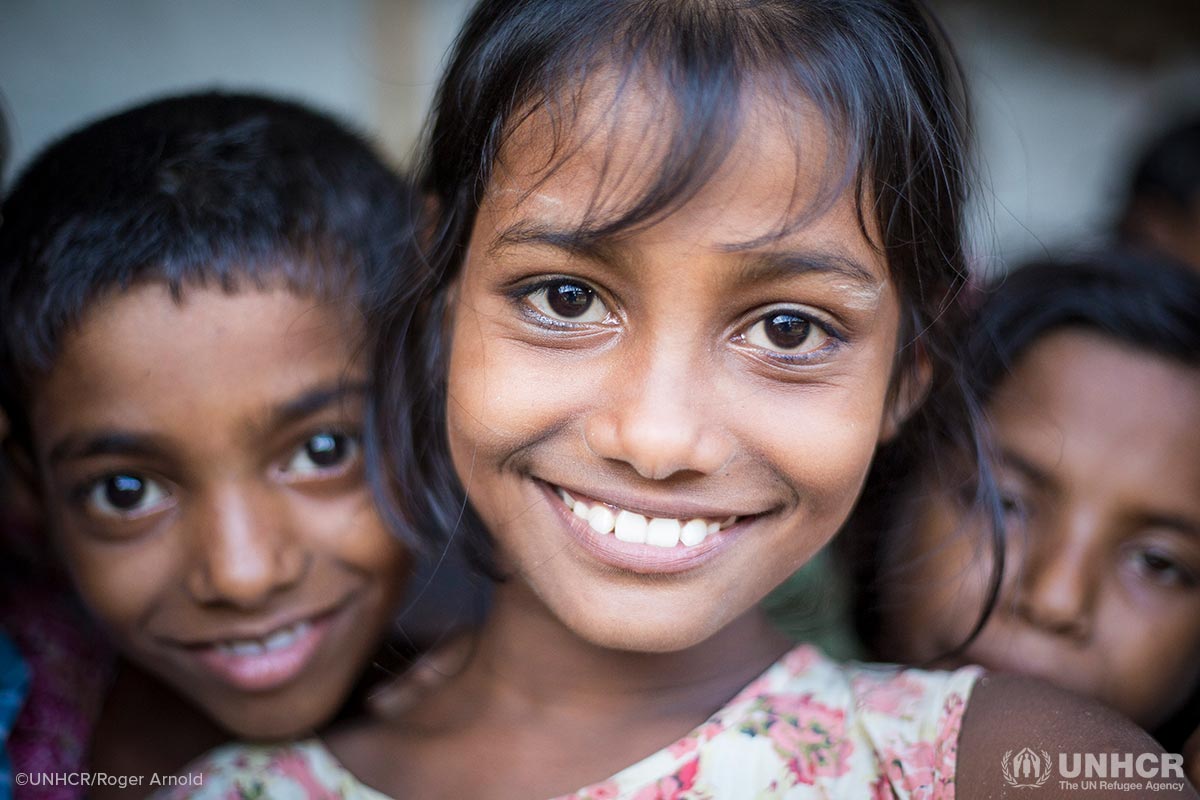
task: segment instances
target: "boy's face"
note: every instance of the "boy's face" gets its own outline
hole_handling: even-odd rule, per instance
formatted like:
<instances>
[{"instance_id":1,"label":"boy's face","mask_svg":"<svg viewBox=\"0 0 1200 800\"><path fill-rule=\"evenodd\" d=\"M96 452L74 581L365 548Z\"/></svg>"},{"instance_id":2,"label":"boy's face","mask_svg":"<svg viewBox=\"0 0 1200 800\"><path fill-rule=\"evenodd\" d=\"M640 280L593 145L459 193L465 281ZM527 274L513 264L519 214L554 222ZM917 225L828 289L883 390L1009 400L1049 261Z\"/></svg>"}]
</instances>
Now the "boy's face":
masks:
<instances>
[{"instance_id":1,"label":"boy's face","mask_svg":"<svg viewBox=\"0 0 1200 800\"><path fill-rule=\"evenodd\" d=\"M641 229L597 242L573 235L591 211L603 218L654 179L663 105L634 91L612 112L602 99L585 109L575 127L581 140L561 147L572 156L551 173L545 169L551 143L540 118L512 136L479 213L454 300L447 428L456 470L498 544L504 566L518 574L498 591L531 594L575 635L606 648L673 652L702 642L746 612L825 544L847 517L890 416L886 400L896 351L900 304L883 259L862 234L849 193L797 230L773 237L814 196L828 166L820 121L773 114L776 105L761 102L726 164L681 209ZM793 138L797 128L807 132L799 149Z\"/></svg>"},{"instance_id":2,"label":"boy's face","mask_svg":"<svg viewBox=\"0 0 1200 800\"><path fill-rule=\"evenodd\" d=\"M65 340L53 370L37 388L33 423L36 462L51 528L83 599L127 656L169 684L233 733L246 737L294 736L328 720L344 700L389 623L405 573L407 554L382 526L365 485L360 441L366 373L357 349L359 325L345 309L279 289L230 292L188 287L177 304L163 285L145 284L99 298Z\"/></svg>"},{"instance_id":3,"label":"boy's face","mask_svg":"<svg viewBox=\"0 0 1200 800\"><path fill-rule=\"evenodd\" d=\"M997 391L989 409L1000 459L999 481L1010 506L1009 577L997 607L980 636L968 647L964 660L1000 670L1030 674L1105 701L1149 729L1159 725L1200 682L1200 432L1200 369L1180 365L1089 332L1070 330L1049 335L1027 351ZM890 626L910 658L931 659L964 640L982 603L991 560L978 523L947 493L935 493L923 503L917 518L918 567L890 599L902 608Z\"/></svg>"}]
</instances>

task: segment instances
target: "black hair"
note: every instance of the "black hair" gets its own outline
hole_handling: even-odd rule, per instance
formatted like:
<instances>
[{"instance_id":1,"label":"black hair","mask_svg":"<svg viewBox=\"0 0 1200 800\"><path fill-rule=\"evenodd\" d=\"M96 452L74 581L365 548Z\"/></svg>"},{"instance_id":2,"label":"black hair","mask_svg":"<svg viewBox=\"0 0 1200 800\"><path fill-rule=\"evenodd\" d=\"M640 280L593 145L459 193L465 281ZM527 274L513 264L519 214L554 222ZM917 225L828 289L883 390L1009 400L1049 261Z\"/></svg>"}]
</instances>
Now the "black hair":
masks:
<instances>
[{"instance_id":1,"label":"black hair","mask_svg":"<svg viewBox=\"0 0 1200 800\"><path fill-rule=\"evenodd\" d=\"M1043 338L1063 330L1078 329L1093 332L1140 352L1193 368L1200 368L1200 275L1161 258L1130 251L1115 251L1067 259L1034 261L1021 266L984 289L984 299L970 322L968 341L968 378L975 394L986 405L1025 354ZM1166 748L1177 750L1200 722L1200 687L1173 718L1155 732ZM878 641L881 635L879 609L863 606L858 617L867 639ZM914 516L911 510L898 513L881 533L883 537L903 538ZM915 499L929 473L919 470L910 477L910 492ZM880 581L896 580L900 571L878 576Z\"/></svg>"},{"instance_id":2,"label":"black hair","mask_svg":"<svg viewBox=\"0 0 1200 800\"><path fill-rule=\"evenodd\" d=\"M53 366L62 337L99 295L144 281L164 281L177 297L189 285L210 285L233 291L243 281L255 286L281 279L291 288L326 299L346 299L368 312L371 294L392 271L402 272L416 259L406 250L413 246L412 192L406 182L392 171L366 141L332 118L300 104L256 95L206 92L164 98L97 120L49 146L25 169L4 201L0 231L0 400L17 444L29 448L28 412L34 383Z\"/></svg>"},{"instance_id":3,"label":"black hair","mask_svg":"<svg viewBox=\"0 0 1200 800\"><path fill-rule=\"evenodd\" d=\"M1148 144L1138 159L1130 177L1125 209L1119 226L1123 235L1136 240L1137 234L1135 217L1141 205L1148 204L1185 213L1200 203L1200 115L1183 121L1161 133Z\"/></svg>"},{"instance_id":4,"label":"black hair","mask_svg":"<svg viewBox=\"0 0 1200 800\"><path fill-rule=\"evenodd\" d=\"M546 160L548 174L571 155L570 136L591 79L614 73L618 96L648 85L667 89L660 119L671 129L648 187L613 217L584 221L580 236L608 237L650 226L688 202L726 158L746 116L747 98L763 96L786 111L806 102L817 106L832 140L842 147L826 198L852 188L863 233L885 254L904 312L896 373L914 370L923 358L931 365L938 408L926 403L876 459L868 479L867 496L886 490L895 455L926 451L930 431L948 429L973 442L974 407L957 377L959 358L949 323L967 274L962 242L963 206L968 187L968 122L962 75L938 28L915 1L893 0L483 0L473 10L456 42L427 127L419 183L435 213L429 232L424 273L419 281L397 289L390 311L380 322L377 466L381 492L395 514L448 534L459 530L477 564L489 565L491 542L452 469L445 429L447 343L443 328L448 292L460 270L478 209L511 134L535 113L549 114L555 139ZM991 481L980 496L1000 509ZM796 137L805 132L796 114Z\"/></svg>"}]
</instances>

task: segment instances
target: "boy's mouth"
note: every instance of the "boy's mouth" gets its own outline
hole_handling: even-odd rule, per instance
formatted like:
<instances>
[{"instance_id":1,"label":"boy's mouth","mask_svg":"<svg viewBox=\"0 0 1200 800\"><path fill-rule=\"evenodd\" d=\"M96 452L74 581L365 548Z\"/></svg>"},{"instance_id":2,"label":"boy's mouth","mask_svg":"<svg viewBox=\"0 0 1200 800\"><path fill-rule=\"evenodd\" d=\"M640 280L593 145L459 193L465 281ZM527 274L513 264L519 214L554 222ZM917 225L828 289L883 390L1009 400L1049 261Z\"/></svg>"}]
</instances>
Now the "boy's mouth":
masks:
<instances>
[{"instance_id":1,"label":"boy's mouth","mask_svg":"<svg viewBox=\"0 0 1200 800\"><path fill-rule=\"evenodd\" d=\"M571 492L557 486L551 486L554 493L571 513L586 523L593 532L601 536L613 535L617 540L632 544L642 544L665 549L697 547L710 537L756 515L729 515L721 518L705 517L672 517L643 514L594 498Z\"/></svg>"}]
</instances>

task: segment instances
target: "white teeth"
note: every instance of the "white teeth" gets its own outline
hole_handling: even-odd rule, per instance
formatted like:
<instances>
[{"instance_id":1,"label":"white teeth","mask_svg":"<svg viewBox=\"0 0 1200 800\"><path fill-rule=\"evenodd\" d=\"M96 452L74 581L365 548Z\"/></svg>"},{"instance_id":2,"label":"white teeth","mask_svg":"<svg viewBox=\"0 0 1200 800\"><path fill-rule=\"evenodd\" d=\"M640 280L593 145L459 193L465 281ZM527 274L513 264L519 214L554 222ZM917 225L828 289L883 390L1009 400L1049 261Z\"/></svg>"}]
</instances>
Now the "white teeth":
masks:
<instances>
[{"instance_id":1,"label":"white teeth","mask_svg":"<svg viewBox=\"0 0 1200 800\"><path fill-rule=\"evenodd\" d=\"M613 531L615 521L613 513L603 505L597 505L589 510L588 515L588 522L590 527L599 534L607 534Z\"/></svg>"},{"instance_id":2,"label":"white teeth","mask_svg":"<svg viewBox=\"0 0 1200 800\"><path fill-rule=\"evenodd\" d=\"M646 544L667 548L675 547L681 539L681 525L677 519L663 518L652 518L647 525L646 534Z\"/></svg>"},{"instance_id":3,"label":"white teeth","mask_svg":"<svg viewBox=\"0 0 1200 800\"><path fill-rule=\"evenodd\" d=\"M558 488L557 493L567 507L573 514L586 522L592 530L601 535L615 533L616 538L624 542L649 544L657 547L670 548L681 544L687 547L698 545L708 537L735 524L741 518L735 515L720 521L698 518L682 522L678 519L651 517L599 503L592 505L572 497L566 490ZM270 650L274 638L277 634L267 644Z\"/></svg>"},{"instance_id":4,"label":"white teeth","mask_svg":"<svg viewBox=\"0 0 1200 800\"><path fill-rule=\"evenodd\" d=\"M623 510L617 515L616 522L615 535L618 540L633 543L647 543L647 522L645 517L636 513Z\"/></svg>"},{"instance_id":5,"label":"white teeth","mask_svg":"<svg viewBox=\"0 0 1200 800\"><path fill-rule=\"evenodd\" d=\"M233 640L220 643L216 646L220 651L239 657L259 656L265 653L282 649L292 645L302 636L307 633L311 626L309 622L304 621L279 630L264 639Z\"/></svg>"},{"instance_id":6,"label":"white teeth","mask_svg":"<svg viewBox=\"0 0 1200 800\"><path fill-rule=\"evenodd\" d=\"M694 519L684 524L679 532L678 539L686 546L693 546L699 544L706 538L709 533L716 532L711 528L718 523L708 523L701 519Z\"/></svg>"},{"instance_id":7,"label":"white teeth","mask_svg":"<svg viewBox=\"0 0 1200 800\"><path fill-rule=\"evenodd\" d=\"M230 652L236 656L250 656L259 655L265 653L265 647L260 643L252 641L240 641L228 645Z\"/></svg>"}]
</instances>

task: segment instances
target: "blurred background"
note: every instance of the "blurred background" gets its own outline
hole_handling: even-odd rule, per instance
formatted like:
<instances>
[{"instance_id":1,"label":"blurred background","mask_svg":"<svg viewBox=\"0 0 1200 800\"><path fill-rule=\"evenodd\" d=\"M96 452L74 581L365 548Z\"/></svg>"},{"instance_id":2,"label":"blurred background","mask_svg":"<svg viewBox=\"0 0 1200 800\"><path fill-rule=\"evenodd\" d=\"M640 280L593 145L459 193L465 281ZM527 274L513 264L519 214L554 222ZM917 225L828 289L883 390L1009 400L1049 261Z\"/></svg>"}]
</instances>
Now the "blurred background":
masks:
<instances>
[{"instance_id":1,"label":"blurred background","mask_svg":"<svg viewBox=\"0 0 1200 800\"><path fill-rule=\"evenodd\" d=\"M91 117L163 93L208 86L265 90L308 101L341 115L378 140L398 165L408 161L443 58L470 0L43 0L0 0L0 103L12 133L12 158L3 179L5 187L25 161L48 141ZM982 185L975 202L974 248L981 270L1070 245L1101 243L1123 199L1133 157L1154 134L1189 114L1200 114L1200 1L1186 0L934 0L933 5L965 63L974 94Z\"/></svg>"}]
</instances>

